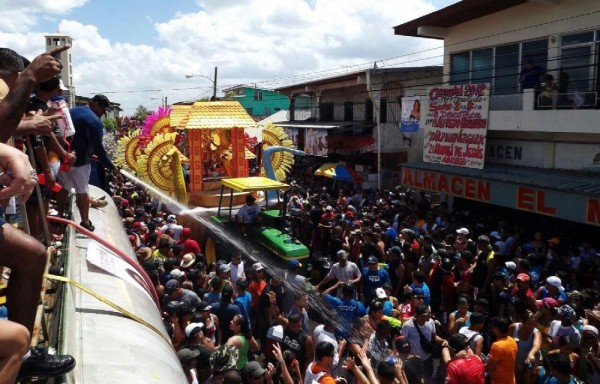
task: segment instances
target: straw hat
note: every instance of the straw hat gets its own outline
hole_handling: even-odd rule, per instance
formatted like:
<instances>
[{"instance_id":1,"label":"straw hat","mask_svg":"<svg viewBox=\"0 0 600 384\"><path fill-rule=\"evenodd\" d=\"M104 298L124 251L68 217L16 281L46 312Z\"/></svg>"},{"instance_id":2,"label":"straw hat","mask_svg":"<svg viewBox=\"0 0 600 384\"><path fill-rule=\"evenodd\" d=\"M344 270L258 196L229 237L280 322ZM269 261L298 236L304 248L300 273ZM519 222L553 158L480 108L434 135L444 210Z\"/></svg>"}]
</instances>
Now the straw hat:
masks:
<instances>
[{"instance_id":1,"label":"straw hat","mask_svg":"<svg viewBox=\"0 0 600 384\"><path fill-rule=\"evenodd\" d=\"M191 253L188 253L183 256L180 266L183 268L187 268L189 267L195 262L196 258L195 254Z\"/></svg>"}]
</instances>

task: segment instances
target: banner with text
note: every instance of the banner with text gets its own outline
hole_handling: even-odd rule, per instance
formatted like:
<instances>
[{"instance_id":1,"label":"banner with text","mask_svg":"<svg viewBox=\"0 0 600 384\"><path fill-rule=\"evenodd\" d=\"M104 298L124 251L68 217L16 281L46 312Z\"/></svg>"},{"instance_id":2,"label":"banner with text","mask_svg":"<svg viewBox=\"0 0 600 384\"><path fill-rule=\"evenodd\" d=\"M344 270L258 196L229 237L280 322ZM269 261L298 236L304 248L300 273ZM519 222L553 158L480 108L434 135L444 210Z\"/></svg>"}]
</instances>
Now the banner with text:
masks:
<instances>
[{"instance_id":1,"label":"banner with text","mask_svg":"<svg viewBox=\"0 0 600 384\"><path fill-rule=\"evenodd\" d=\"M429 89L429 104L425 120L424 131L423 161L433 163L463 167L483 169L485 156L489 103L489 84L469 84L444 87L437 87Z\"/></svg>"},{"instance_id":2,"label":"banner with text","mask_svg":"<svg viewBox=\"0 0 600 384\"><path fill-rule=\"evenodd\" d=\"M413 96L409 97L402 97L402 107L400 127L400 132L417 132L419 129L420 118L421 112L421 104L419 96Z\"/></svg>"}]
</instances>

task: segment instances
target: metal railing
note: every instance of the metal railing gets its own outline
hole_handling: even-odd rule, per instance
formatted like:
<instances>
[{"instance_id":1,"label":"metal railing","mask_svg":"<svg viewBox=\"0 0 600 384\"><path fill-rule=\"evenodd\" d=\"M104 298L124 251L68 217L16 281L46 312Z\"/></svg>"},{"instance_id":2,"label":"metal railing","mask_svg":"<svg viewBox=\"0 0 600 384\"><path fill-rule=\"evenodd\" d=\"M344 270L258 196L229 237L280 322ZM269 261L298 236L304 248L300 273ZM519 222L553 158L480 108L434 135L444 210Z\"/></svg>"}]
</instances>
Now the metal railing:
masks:
<instances>
[{"instance_id":1,"label":"metal railing","mask_svg":"<svg viewBox=\"0 0 600 384\"><path fill-rule=\"evenodd\" d=\"M580 92L562 93L542 91L537 97L536 104L538 109L571 109L592 108L596 108L598 105L598 97L597 92Z\"/></svg>"}]
</instances>

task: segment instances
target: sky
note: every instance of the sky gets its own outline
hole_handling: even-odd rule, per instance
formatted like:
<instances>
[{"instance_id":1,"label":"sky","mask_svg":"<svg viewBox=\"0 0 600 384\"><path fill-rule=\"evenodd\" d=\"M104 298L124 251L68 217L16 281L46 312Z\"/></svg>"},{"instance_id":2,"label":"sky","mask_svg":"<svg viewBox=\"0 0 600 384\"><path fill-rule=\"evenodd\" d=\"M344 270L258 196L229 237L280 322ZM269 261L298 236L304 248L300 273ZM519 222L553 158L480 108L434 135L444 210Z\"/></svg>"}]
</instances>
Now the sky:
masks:
<instances>
[{"instance_id":1,"label":"sky","mask_svg":"<svg viewBox=\"0 0 600 384\"><path fill-rule=\"evenodd\" d=\"M212 95L214 67L218 67L217 94L223 96L222 90L240 84L256 84L258 88L270 89L301 82L309 78L329 77L377 65L386 68L405 66L442 65L442 42L437 40L394 36L393 27L457 2L458 0L136 0L0 0L3 17L0 26L0 47L8 47L31 59L45 50L44 34L60 32L73 37L72 57L74 84L78 95L89 97L102 92L112 101L120 103L125 115L133 115L138 104L155 111L165 96L169 103L195 100Z\"/></svg>"}]
</instances>

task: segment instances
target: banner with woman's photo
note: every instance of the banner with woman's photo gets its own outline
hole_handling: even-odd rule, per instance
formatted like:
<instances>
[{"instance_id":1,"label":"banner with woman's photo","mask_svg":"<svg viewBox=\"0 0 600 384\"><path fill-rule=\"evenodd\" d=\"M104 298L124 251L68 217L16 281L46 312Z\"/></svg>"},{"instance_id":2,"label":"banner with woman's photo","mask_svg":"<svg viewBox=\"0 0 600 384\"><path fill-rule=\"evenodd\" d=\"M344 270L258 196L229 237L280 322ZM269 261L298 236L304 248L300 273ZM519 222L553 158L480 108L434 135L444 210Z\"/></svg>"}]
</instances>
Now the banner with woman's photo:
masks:
<instances>
[{"instance_id":1,"label":"banner with woman's photo","mask_svg":"<svg viewBox=\"0 0 600 384\"><path fill-rule=\"evenodd\" d=\"M323 156L327 156L328 154L327 129L321 129L309 128L306 132L306 136L305 141L304 150L308 155Z\"/></svg>"},{"instance_id":2,"label":"banner with woman's photo","mask_svg":"<svg viewBox=\"0 0 600 384\"><path fill-rule=\"evenodd\" d=\"M402 97L402 109L400 127L400 132L416 132L420 129L420 125L421 107L420 96L412 96L408 97Z\"/></svg>"}]
</instances>

